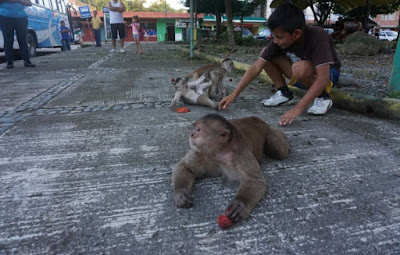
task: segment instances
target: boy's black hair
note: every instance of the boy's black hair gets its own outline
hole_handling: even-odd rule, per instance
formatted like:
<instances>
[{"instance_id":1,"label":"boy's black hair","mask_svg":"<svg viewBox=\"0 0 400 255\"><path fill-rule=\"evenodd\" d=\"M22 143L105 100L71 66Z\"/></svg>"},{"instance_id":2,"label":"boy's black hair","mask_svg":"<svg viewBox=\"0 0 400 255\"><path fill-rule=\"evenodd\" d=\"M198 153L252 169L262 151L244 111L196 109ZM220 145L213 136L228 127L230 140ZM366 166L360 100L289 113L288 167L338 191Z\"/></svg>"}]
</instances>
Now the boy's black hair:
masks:
<instances>
[{"instance_id":1,"label":"boy's black hair","mask_svg":"<svg viewBox=\"0 0 400 255\"><path fill-rule=\"evenodd\" d=\"M272 30L279 28L289 33L293 33L297 29L305 30L305 17L303 11L299 8L290 3L287 2L280 5L271 15L267 23L268 27Z\"/></svg>"}]
</instances>

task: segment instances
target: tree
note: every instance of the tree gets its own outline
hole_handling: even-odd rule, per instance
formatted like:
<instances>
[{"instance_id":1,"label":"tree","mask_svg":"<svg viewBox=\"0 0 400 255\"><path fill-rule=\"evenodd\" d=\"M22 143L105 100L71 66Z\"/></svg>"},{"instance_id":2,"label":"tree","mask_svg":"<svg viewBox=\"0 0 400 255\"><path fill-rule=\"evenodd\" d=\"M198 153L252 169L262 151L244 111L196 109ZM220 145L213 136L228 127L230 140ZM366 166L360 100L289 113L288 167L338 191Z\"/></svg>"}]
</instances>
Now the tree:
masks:
<instances>
[{"instance_id":1,"label":"tree","mask_svg":"<svg viewBox=\"0 0 400 255\"><path fill-rule=\"evenodd\" d=\"M222 29L221 22L222 14L225 13L225 8L224 1L222 0L194 0L194 12L199 13L211 14L215 15L216 19L216 35L218 39L222 33ZM190 7L190 0L186 0L185 5L186 7Z\"/></svg>"},{"instance_id":2,"label":"tree","mask_svg":"<svg viewBox=\"0 0 400 255\"><path fill-rule=\"evenodd\" d=\"M259 0L247 1L239 0L236 0L232 1L232 6L233 16L239 16L241 21L241 33L243 30L243 19L245 16L249 16L254 13L255 9L259 6L265 6L266 2L266 0Z\"/></svg>"},{"instance_id":3,"label":"tree","mask_svg":"<svg viewBox=\"0 0 400 255\"><path fill-rule=\"evenodd\" d=\"M312 9L317 24L322 26L326 21L333 8L341 8L341 10L346 11L351 10L357 8L363 8L364 12L363 19L359 19L364 21L366 27L367 16L368 18L369 14L369 10L373 11L378 10L377 7L382 6L386 6L394 4L396 5L400 0L354 0L350 1L346 0L273 0L270 7L275 8L284 2L290 2L302 9L309 7Z\"/></svg>"},{"instance_id":4,"label":"tree","mask_svg":"<svg viewBox=\"0 0 400 255\"><path fill-rule=\"evenodd\" d=\"M232 0L224 0L225 4L227 20L227 40L228 40L227 44L230 46L234 46L235 42L234 40L233 25L233 21L232 4Z\"/></svg>"},{"instance_id":5,"label":"tree","mask_svg":"<svg viewBox=\"0 0 400 255\"><path fill-rule=\"evenodd\" d=\"M392 3L391 3L379 5L375 5L372 9L371 6L365 5L367 6L362 6L348 10L347 10L342 7L337 5L333 8L333 12L339 14L340 14L347 18L354 19L358 20L363 22L363 25L365 32L368 32L369 27L368 26L368 16L375 17L379 14L390 14L395 12L400 9L400 0L397 1ZM400 29L400 25L399 23L399 27Z\"/></svg>"},{"instance_id":6,"label":"tree","mask_svg":"<svg viewBox=\"0 0 400 255\"><path fill-rule=\"evenodd\" d=\"M146 12L147 11L152 12L166 12L164 11L171 12L175 12L176 10L171 7L165 0L158 0L154 2L147 8Z\"/></svg>"},{"instance_id":7,"label":"tree","mask_svg":"<svg viewBox=\"0 0 400 255\"><path fill-rule=\"evenodd\" d=\"M319 26L323 26L326 22L330 15L332 11L332 9L334 5L333 0L332 2L322 1L324 0L319 0L317 4L313 4L313 0L309 0L310 5L309 5L313 13L315 21Z\"/></svg>"},{"instance_id":8,"label":"tree","mask_svg":"<svg viewBox=\"0 0 400 255\"><path fill-rule=\"evenodd\" d=\"M246 0L248 1L240 0L214 0L194 0L192 8L194 9L194 12L199 13L213 14L216 18L216 22L217 38L219 38L222 32L221 23L222 14L226 13L227 19L227 36L229 45L234 45L233 26L233 15L242 17L242 24L243 22L243 16L247 16L252 14L257 6L264 4L265 5L266 0ZM186 7L190 7L190 0L186 0L185 5Z\"/></svg>"},{"instance_id":9,"label":"tree","mask_svg":"<svg viewBox=\"0 0 400 255\"><path fill-rule=\"evenodd\" d=\"M146 0L126 0L126 7L127 11L144 11L147 9L144 6L144 5L146 2Z\"/></svg>"}]
</instances>

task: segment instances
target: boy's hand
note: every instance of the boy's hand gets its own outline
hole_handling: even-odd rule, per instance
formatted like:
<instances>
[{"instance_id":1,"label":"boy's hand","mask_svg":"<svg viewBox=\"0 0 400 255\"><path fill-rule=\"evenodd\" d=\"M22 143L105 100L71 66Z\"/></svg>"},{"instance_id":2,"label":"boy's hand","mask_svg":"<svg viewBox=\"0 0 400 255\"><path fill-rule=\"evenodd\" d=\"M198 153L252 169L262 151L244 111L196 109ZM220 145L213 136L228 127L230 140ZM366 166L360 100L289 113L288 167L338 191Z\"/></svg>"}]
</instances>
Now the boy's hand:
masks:
<instances>
[{"instance_id":1,"label":"boy's hand","mask_svg":"<svg viewBox=\"0 0 400 255\"><path fill-rule=\"evenodd\" d=\"M231 94L227 96L222 99L219 104L218 107L219 110L226 109L229 105L230 103L234 101L236 97L232 94Z\"/></svg>"},{"instance_id":2,"label":"boy's hand","mask_svg":"<svg viewBox=\"0 0 400 255\"><path fill-rule=\"evenodd\" d=\"M301 114L303 110L297 107L294 107L288 111L282 116L281 117L279 123L281 125L290 125L296 117L300 115Z\"/></svg>"}]
</instances>

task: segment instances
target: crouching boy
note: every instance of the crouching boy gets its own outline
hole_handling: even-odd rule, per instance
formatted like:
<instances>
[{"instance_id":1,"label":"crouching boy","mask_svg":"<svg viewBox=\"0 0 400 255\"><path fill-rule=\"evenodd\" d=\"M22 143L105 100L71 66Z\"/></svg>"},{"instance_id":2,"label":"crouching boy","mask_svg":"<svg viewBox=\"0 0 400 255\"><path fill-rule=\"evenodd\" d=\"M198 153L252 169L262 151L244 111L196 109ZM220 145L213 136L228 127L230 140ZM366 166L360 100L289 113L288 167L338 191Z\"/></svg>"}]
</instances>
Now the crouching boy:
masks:
<instances>
[{"instance_id":1,"label":"crouching boy","mask_svg":"<svg viewBox=\"0 0 400 255\"><path fill-rule=\"evenodd\" d=\"M219 109L226 109L231 102L259 75L262 70L265 70L278 89L275 95L268 99L262 101L263 106L277 106L293 99L292 93L288 88L285 82L284 75L290 80L289 84L308 90L303 97L295 106L284 114L280 119L280 125L287 125L292 123L294 119L298 116L313 102L313 104L308 110L309 114L321 115L326 113L332 105L332 101L329 96L330 89L337 84L340 73L340 68L341 64L338 58L331 39L327 33L320 27L305 26L305 19L303 11L290 3L284 3L273 12L268 21L268 26L271 30L274 36L273 40L261 51L259 58L248 70L244 75L235 90L229 95L223 98L219 105Z\"/></svg>"}]
</instances>

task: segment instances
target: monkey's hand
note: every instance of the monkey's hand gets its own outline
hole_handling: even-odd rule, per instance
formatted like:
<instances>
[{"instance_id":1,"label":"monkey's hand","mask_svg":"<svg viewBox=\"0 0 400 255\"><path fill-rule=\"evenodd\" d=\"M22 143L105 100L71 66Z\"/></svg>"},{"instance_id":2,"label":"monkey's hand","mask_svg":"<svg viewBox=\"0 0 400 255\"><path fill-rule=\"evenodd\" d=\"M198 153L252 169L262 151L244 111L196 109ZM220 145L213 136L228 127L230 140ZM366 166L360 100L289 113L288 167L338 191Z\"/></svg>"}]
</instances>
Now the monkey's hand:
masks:
<instances>
[{"instance_id":1,"label":"monkey's hand","mask_svg":"<svg viewBox=\"0 0 400 255\"><path fill-rule=\"evenodd\" d=\"M177 107L177 101L175 100L173 100L170 105L170 110L174 112L176 111Z\"/></svg>"},{"instance_id":2,"label":"monkey's hand","mask_svg":"<svg viewBox=\"0 0 400 255\"><path fill-rule=\"evenodd\" d=\"M189 208L193 206L193 200L189 190L185 189L179 189L181 190L177 190L174 195L175 203L178 208Z\"/></svg>"},{"instance_id":3,"label":"monkey's hand","mask_svg":"<svg viewBox=\"0 0 400 255\"><path fill-rule=\"evenodd\" d=\"M227 209L227 214L228 218L235 222L235 223L240 221L247 217L250 211L249 207L243 202L237 199L236 199L231 203L230 203Z\"/></svg>"}]
</instances>

